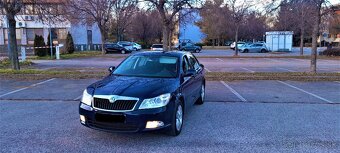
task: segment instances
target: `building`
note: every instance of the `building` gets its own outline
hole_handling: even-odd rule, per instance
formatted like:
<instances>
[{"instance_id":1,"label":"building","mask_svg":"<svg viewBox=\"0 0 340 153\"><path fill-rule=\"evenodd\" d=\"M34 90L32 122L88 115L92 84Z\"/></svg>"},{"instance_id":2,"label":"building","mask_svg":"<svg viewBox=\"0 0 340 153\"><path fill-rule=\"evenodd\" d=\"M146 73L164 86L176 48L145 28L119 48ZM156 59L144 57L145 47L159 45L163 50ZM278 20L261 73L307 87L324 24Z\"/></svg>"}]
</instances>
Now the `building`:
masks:
<instances>
[{"instance_id":1,"label":"building","mask_svg":"<svg viewBox=\"0 0 340 153\"><path fill-rule=\"evenodd\" d=\"M17 42L18 46L33 47L35 35L42 35L47 45L50 33L54 45L61 44L65 44L66 38L68 32L72 35L75 45L75 49L80 51L85 50L100 50L101 46L101 36L100 31L97 25L87 25L79 23L72 23L67 20L60 20L52 22L43 22L39 20L38 16L31 5L26 3L25 6L26 9L22 12L19 13L16 17L16 32ZM8 26L7 21L5 15L0 15L0 55L7 54L8 35L7 30ZM46 1L46 5L57 5L62 4L55 1L49 0L51 1ZM34 54L32 49L27 51L28 54ZM60 50L63 51L63 48Z\"/></svg>"},{"instance_id":2,"label":"building","mask_svg":"<svg viewBox=\"0 0 340 153\"><path fill-rule=\"evenodd\" d=\"M322 31L321 35L318 40L318 43L321 43L321 46L325 46L329 43L332 43L333 46L340 46L340 4L338 5L332 7L332 8L334 11L331 16L330 14L327 19L323 22L325 29L322 29L323 33Z\"/></svg>"}]
</instances>

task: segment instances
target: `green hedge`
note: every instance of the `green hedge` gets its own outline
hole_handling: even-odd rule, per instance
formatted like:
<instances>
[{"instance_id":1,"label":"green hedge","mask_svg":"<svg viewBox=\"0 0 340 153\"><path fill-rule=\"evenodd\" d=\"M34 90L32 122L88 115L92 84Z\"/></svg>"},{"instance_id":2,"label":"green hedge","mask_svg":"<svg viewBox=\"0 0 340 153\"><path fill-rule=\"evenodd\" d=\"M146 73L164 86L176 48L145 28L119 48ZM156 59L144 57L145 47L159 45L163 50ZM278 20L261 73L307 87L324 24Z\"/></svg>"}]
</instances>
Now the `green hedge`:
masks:
<instances>
[{"instance_id":1,"label":"green hedge","mask_svg":"<svg viewBox=\"0 0 340 153\"><path fill-rule=\"evenodd\" d=\"M320 52L320 55L331 56L340 56L340 48L331 48L333 49L328 49L322 52Z\"/></svg>"}]
</instances>

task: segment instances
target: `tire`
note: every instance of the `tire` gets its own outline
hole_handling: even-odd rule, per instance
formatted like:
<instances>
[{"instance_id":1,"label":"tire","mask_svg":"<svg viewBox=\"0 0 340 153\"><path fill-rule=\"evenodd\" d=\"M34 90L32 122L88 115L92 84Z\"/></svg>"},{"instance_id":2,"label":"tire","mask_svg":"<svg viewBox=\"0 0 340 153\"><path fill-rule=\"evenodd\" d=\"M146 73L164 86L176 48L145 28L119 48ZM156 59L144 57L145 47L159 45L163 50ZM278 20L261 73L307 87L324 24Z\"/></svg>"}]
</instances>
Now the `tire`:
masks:
<instances>
[{"instance_id":1,"label":"tire","mask_svg":"<svg viewBox=\"0 0 340 153\"><path fill-rule=\"evenodd\" d=\"M244 53L248 53L249 51L250 50L246 49L245 48Z\"/></svg>"},{"instance_id":2,"label":"tire","mask_svg":"<svg viewBox=\"0 0 340 153\"><path fill-rule=\"evenodd\" d=\"M259 52L264 53L267 51L264 49L263 49Z\"/></svg>"},{"instance_id":3,"label":"tire","mask_svg":"<svg viewBox=\"0 0 340 153\"><path fill-rule=\"evenodd\" d=\"M200 51L201 50L197 49L196 48L195 53L199 53Z\"/></svg>"},{"instance_id":4,"label":"tire","mask_svg":"<svg viewBox=\"0 0 340 153\"><path fill-rule=\"evenodd\" d=\"M181 132L183 124L184 111L182 102L178 102L175 106L174 113L173 112L172 122L170 128L168 132L169 135L174 136L178 136Z\"/></svg>"},{"instance_id":5,"label":"tire","mask_svg":"<svg viewBox=\"0 0 340 153\"><path fill-rule=\"evenodd\" d=\"M121 54L126 54L126 50L121 50Z\"/></svg>"},{"instance_id":6,"label":"tire","mask_svg":"<svg viewBox=\"0 0 340 153\"><path fill-rule=\"evenodd\" d=\"M196 104L200 105L204 104L205 94L205 84L202 84L200 93L200 97L199 98L196 102Z\"/></svg>"}]
</instances>

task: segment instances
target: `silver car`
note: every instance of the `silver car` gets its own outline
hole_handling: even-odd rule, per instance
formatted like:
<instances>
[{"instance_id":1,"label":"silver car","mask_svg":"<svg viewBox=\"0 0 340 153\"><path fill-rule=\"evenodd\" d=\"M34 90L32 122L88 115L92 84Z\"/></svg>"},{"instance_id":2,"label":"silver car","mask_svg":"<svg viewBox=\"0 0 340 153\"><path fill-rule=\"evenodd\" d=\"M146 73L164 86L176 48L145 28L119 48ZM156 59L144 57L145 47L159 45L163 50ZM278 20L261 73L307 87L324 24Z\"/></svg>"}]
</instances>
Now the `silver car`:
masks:
<instances>
[{"instance_id":1,"label":"silver car","mask_svg":"<svg viewBox=\"0 0 340 153\"><path fill-rule=\"evenodd\" d=\"M259 52L264 53L268 51L268 50L265 44L261 43L256 43L252 44L246 44L238 48L240 52L246 53L251 52Z\"/></svg>"}]
</instances>

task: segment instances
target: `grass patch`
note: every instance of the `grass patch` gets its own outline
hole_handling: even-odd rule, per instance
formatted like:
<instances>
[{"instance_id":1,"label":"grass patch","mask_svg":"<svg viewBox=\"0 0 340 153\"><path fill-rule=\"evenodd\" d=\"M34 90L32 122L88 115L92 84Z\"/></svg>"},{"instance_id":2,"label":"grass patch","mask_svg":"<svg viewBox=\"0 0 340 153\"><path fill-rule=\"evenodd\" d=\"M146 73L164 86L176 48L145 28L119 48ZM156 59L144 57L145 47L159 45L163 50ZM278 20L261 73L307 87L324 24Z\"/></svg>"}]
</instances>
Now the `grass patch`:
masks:
<instances>
[{"instance_id":1,"label":"grass patch","mask_svg":"<svg viewBox=\"0 0 340 153\"><path fill-rule=\"evenodd\" d=\"M223 72L210 72L206 74L206 79L212 81L216 81L221 80L225 81L244 80L285 80L306 81L336 81L340 80L340 73L319 73L313 74L315 73L301 72L265 72L247 73L243 73Z\"/></svg>"},{"instance_id":2,"label":"grass patch","mask_svg":"<svg viewBox=\"0 0 340 153\"><path fill-rule=\"evenodd\" d=\"M78 51L80 52L75 52L71 54L62 54L60 55L60 59L70 59L77 58L88 57L92 57L96 56L101 55L101 51ZM36 60L55 60L56 58L56 56L52 56L52 59L51 56L46 56L42 57L36 56L31 56L33 57L29 57L29 59Z\"/></svg>"},{"instance_id":3,"label":"grass patch","mask_svg":"<svg viewBox=\"0 0 340 153\"><path fill-rule=\"evenodd\" d=\"M11 64L9 59L7 58L5 59L0 61L0 69L6 69L11 68ZM28 67L34 64L34 63L29 60L25 60L27 61L23 61L19 62L21 68L22 67Z\"/></svg>"},{"instance_id":4,"label":"grass patch","mask_svg":"<svg viewBox=\"0 0 340 153\"><path fill-rule=\"evenodd\" d=\"M221 81L221 80L225 81L246 80L285 80L306 81L340 81L340 73L317 73L317 74L302 72L268 72L246 73L219 72L207 72L206 75L206 80L209 81ZM93 71L86 69L78 69L56 70L43 70L29 69L25 69L18 71L13 70L9 69L0 69L0 78L10 79L29 80L36 80L52 78L80 79L95 78L100 79L108 75L108 73L105 69L98 71Z\"/></svg>"},{"instance_id":5,"label":"grass patch","mask_svg":"<svg viewBox=\"0 0 340 153\"><path fill-rule=\"evenodd\" d=\"M258 56L242 56L244 55L240 56L241 55L237 56L223 56L225 55L219 56L209 56L209 55L207 56L203 55L203 56L198 54L198 55L195 56L198 58L227 58L225 59L230 58L256 58L254 59L259 58L287 58L304 59L311 59L311 56L304 56L306 55L302 56L274 56L270 55ZM325 59L336 60L340 60L340 57L321 56L316 57L319 59Z\"/></svg>"}]
</instances>

